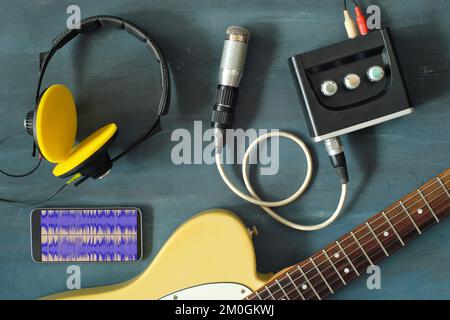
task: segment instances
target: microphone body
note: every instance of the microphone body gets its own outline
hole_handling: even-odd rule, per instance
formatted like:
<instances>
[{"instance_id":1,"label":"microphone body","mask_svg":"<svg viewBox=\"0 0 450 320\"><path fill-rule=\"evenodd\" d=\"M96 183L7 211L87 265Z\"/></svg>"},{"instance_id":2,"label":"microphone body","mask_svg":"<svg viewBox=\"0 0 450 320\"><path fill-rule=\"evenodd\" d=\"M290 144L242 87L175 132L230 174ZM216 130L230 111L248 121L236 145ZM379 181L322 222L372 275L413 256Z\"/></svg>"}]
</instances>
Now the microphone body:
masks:
<instances>
[{"instance_id":1,"label":"microphone body","mask_svg":"<svg viewBox=\"0 0 450 320\"><path fill-rule=\"evenodd\" d=\"M247 53L248 42L250 38L250 33L246 28L235 26L227 28L220 66L218 81L219 83L217 89L211 123L212 127L218 129L230 129L234 120L234 113L238 98L238 86L244 70Z\"/></svg>"}]
</instances>

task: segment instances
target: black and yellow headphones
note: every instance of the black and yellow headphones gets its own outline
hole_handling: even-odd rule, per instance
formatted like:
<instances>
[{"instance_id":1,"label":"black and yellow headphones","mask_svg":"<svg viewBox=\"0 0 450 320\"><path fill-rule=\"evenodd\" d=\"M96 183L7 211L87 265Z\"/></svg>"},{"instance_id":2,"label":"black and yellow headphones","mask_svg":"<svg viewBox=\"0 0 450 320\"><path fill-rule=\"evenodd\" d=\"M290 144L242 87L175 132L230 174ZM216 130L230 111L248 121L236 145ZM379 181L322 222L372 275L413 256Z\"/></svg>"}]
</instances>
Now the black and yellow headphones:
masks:
<instances>
[{"instance_id":1,"label":"black and yellow headphones","mask_svg":"<svg viewBox=\"0 0 450 320\"><path fill-rule=\"evenodd\" d=\"M113 163L147 138L160 131L160 117L168 113L170 101L170 78L168 64L159 46L154 39L140 27L124 19L112 16L95 16L82 20L80 29L73 29L67 30L58 36L54 41L51 50L40 55L40 73L36 96L36 108L28 113L25 119L24 124L26 131L34 137L34 155L37 148L40 155L49 162L57 164L52 172L55 176L75 181L75 186L90 178L97 179L101 178L110 172ZM146 44L157 60L160 65L162 84L162 93L157 112L148 129L134 142L114 157L110 156L108 150L118 133L118 126L114 123L109 124L97 130L75 146L77 130L77 112L73 96L68 88L60 84L53 85L41 92L41 87L47 66L56 52L80 34L87 34L102 27L110 27L124 30Z\"/></svg>"},{"instance_id":2,"label":"black and yellow headphones","mask_svg":"<svg viewBox=\"0 0 450 320\"><path fill-rule=\"evenodd\" d=\"M26 115L24 122L25 130L34 137L33 150L34 157L39 151L39 162L32 170L24 174L13 174L0 170L2 174L15 178L25 177L35 172L41 163L43 158L56 165L52 172L55 176L67 179L63 186L43 201L27 202L0 198L0 202L15 204L36 205L48 201L68 185L72 183L77 186L90 178L100 179L109 173L114 163L146 139L157 133L161 130L160 121L161 117L168 113L170 101L170 77L168 64L158 44L150 35L137 25L124 19L112 16L96 16L81 20L80 29L69 29L62 33L54 40L51 50L40 55L40 71L39 80L36 92L36 107ZM75 102L71 92L66 86L59 84L53 85L41 92L42 82L48 65L55 53L80 34L88 34L102 27L110 27L125 30L136 38L145 43L160 65L162 93L157 111L148 129L135 141L114 157L110 156L108 149L118 135L118 127L114 122L99 129L90 135L80 143L76 145L77 123L77 114Z\"/></svg>"}]
</instances>

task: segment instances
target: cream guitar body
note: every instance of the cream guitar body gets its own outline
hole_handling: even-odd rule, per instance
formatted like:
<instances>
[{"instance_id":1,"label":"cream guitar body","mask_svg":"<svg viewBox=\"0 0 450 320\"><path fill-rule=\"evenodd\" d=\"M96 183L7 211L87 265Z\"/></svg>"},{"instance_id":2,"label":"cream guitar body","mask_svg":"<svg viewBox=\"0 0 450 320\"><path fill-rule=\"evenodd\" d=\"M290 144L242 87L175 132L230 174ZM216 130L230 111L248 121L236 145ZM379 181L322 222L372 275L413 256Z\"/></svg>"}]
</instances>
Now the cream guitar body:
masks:
<instances>
[{"instance_id":1,"label":"cream guitar body","mask_svg":"<svg viewBox=\"0 0 450 320\"><path fill-rule=\"evenodd\" d=\"M226 210L213 210L202 213L190 219L173 234L151 264L142 274L131 280L121 284L69 292L45 297L51 299L153 299L188 300L206 299L291 300L319 300L324 299L362 274L373 264L377 264L433 225L437 224L450 214L450 169L448 169L408 195L397 201L340 238L301 262L287 268L274 275L262 275L257 273L255 254L249 231L238 217ZM351 254L358 251L362 254Z\"/></svg>"},{"instance_id":2,"label":"cream guitar body","mask_svg":"<svg viewBox=\"0 0 450 320\"><path fill-rule=\"evenodd\" d=\"M221 210L211 210L196 215L178 228L161 250L147 269L140 275L126 282L114 285L70 291L45 297L45 299L159 299L180 300L187 299L191 300L204 299L242 299L265 284L272 275L261 275L256 270L256 262L254 249L249 231L239 218L229 211Z\"/></svg>"}]
</instances>

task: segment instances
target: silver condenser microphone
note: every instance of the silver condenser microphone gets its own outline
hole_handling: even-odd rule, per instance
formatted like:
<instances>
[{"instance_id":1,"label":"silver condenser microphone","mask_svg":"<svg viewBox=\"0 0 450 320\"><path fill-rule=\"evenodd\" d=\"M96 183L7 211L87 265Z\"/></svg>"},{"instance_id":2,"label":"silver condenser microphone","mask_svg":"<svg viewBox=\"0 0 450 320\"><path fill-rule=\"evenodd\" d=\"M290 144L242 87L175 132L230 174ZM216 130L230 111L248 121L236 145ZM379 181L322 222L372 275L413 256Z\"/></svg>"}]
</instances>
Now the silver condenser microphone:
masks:
<instances>
[{"instance_id":1,"label":"silver condenser microphone","mask_svg":"<svg viewBox=\"0 0 450 320\"><path fill-rule=\"evenodd\" d=\"M217 90L213 112L211 123L213 128L220 129L226 129L231 128L234 118L234 110L236 106L238 97L238 86L243 74L246 60L248 44L250 37L250 32L245 28L238 26L232 26L226 29L225 41L220 65L219 78L218 76L219 83Z\"/></svg>"},{"instance_id":2,"label":"silver condenser microphone","mask_svg":"<svg viewBox=\"0 0 450 320\"><path fill-rule=\"evenodd\" d=\"M226 29L226 33L219 74L219 85L235 87L238 87L245 65L246 60L248 43L250 39L250 32L245 28L237 26L232 26Z\"/></svg>"}]
</instances>

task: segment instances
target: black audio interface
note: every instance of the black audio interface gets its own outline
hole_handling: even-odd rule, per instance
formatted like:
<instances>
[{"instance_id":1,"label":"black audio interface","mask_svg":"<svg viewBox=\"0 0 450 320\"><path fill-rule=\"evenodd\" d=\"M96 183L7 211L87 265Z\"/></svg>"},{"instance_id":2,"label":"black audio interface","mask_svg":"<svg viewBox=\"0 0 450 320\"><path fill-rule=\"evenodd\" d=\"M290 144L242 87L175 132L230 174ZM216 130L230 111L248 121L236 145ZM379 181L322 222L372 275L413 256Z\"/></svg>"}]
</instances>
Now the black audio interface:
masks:
<instances>
[{"instance_id":1,"label":"black audio interface","mask_svg":"<svg viewBox=\"0 0 450 320\"><path fill-rule=\"evenodd\" d=\"M413 111L404 83L399 65L388 29L382 29L371 32L366 35L351 39L319 49L291 57L289 61L312 138L316 142L335 137L406 115Z\"/></svg>"}]
</instances>

